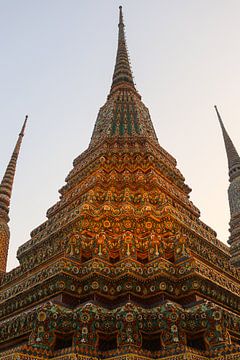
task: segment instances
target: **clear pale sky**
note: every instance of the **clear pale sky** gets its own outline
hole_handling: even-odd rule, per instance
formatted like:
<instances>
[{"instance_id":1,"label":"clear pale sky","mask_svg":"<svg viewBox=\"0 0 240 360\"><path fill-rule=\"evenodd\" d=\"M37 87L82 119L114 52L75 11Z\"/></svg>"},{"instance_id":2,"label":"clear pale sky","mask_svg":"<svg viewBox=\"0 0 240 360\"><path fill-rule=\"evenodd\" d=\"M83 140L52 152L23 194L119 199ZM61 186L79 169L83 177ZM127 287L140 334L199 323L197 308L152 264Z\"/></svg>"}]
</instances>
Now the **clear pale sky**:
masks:
<instances>
[{"instance_id":1,"label":"clear pale sky","mask_svg":"<svg viewBox=\"0 0 240 360\"><path fill-rule=\"evenodd\" d=\"M71 168L73 159L87 148L98 111L105 101L110 87L116 53L117 39L118 5L123 7L129 53L137 88L150 112L160 144L178 160L178 167L186 178L186 183L192 188L191 199L201 211L201 219L217 231L219 239L226 242L228 238L229 212L227 194L228 180L226 156L221 132L213 108L214 104L218 105L226 127L236 146L240 152L240 108L239 104L240 68L240 20L240 0L124 0L120 2L112 0L0 0L0 118L1 130L0 153L0 176L4 173L25 115L29 113L29 121L18 163L11 204L10 221L11 234L8 269L17 266L16 253L18 247L30 238L30 231L44 221L46 210L58 200L58 191Z\"/></svg>"}]
</instances>

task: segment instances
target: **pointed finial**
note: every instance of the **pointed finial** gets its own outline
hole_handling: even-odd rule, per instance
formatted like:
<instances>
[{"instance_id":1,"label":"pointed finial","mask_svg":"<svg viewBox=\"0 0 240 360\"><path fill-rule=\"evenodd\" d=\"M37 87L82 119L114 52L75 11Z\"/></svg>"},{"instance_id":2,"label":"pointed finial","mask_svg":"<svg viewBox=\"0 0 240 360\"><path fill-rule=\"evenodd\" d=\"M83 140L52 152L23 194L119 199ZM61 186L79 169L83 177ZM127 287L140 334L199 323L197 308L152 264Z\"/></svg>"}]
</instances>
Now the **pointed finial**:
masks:
<instances>
[{"instance_id":1,"label":"pointed finial","mask_svg":"<svg viewBox=\"0 0 240 360\"><path fill-rule=\"evenodd\" d=\"M119 6L119 25L122 24L124 25L123 21L122 6Z\"/></svg>"},{"instance_id":2,"label":"pointed finial","mask_svg":"<svg viewBox=\"0 0 240 360\"><path fill-rule=\"evenodd\" d=\"M226 151L228 160L229 176L230 183L234 178L235 178L240 175L240 158L236 149L231 139L226 130L219 112L217 106L215 105L214 107L217 114L220 125L222 130L225 146Z\"/></svg>"},{"instance_id":3,"label":"pointed finial","mask_svg":"<svg viewBox=\"0 0 240 360\"><path fill-rule=\"evenodd\" d=\"M27 122L28 118L28 115L26 115L25 118L22 128L19 135L22 136L24 136L24 134Z\"/></svg>"},{"instance_id":4,"label":"pointed finial","mask_svg":"<svg viewBox=\"0 0 240 360\"><path fill-rule=\"evenodd\" d=\"M226 131L222 120L220 114L216 105L214 105L215 110L217 114L217 115L221 128L224 132Z\"/></svg>"},{"instance_id":5,"label":"pointed finial","mask_svg":"<svg viewBox=\"0 0 240 360\"><path fill-rule=\"evenodd\" d=\"M21 145L25 130L28 117L29 116L26 116L17 141L7 168L0 185L0 218L5 219L7 223L9 221L9 217L8 216L11 196L14 178L16 169L17 161L20 150Z\"/></svg>"},{"instance_id":6,"label":"pointed finial","mask_svg":"<svg viewBox=\"0 0 240 360\"><path fill-rule=\"evenodd\" d=\"M221 127L223 123L221 118L220 114L216 105L214 105L215 110L217 114Z\"/></svg>"},{"instance_id":7,"label":"pointed finial","mask_svg":"<svg viewBox=\"0 0 240 360\"><path fill-rule=\"evenodd\" d=\"M136 91L134 83L127 50L125 35L124 28L125 26L123 20L122 6L119 6L119 20L118 29L119 27L118 34L118 44L116 60L113 77L112 82L111 91L110 93L118 86L122 84L125 86L127 85L131 87Z\"/></svg>"}]
</instances>

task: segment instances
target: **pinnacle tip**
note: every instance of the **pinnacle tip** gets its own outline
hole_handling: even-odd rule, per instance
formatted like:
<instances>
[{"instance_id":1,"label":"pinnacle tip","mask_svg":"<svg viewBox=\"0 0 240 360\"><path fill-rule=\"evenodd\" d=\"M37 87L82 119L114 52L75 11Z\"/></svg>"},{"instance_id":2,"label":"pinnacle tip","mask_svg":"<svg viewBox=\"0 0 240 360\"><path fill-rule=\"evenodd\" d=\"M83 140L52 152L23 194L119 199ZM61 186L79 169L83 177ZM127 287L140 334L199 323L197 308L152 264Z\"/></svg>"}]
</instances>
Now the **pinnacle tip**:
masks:
<instances>
[{"instance_id":1,"label":"pinnacle tip","mask_svg":"<svg viewBox=\"0 0 240 360\"><path fill-rule=\"evenodd\" d=\"M214 105L215 110L218 116L219 119L220 117L220 115L218 110L217 105Z\"/></svg>"},{"instance_id":2,"label":"pinnacle tip","mask_svg":"<svg viewBox=\"0 0 240 360\"><path fill-rule=\"evenodd\" d=\"M19 136L24 136L24 133L26 125L28 119L28 115L25 115L25 119L20 133Z\"/></svg>"},{"instance_id":3,"label":"pinnacle tip","mask_svg":"<svg viewBox=\"0 0 240 360\"><path fill-rule=\"evenodd\" d=\"M120 4L119 9L119 25L122 24L120 25L124 25L123 22L123 18L122 7Z\"/></svg>"},{"instance_id":4,"label":"pinnacle tip","mask_svg":"<svg viewBox=\"0 0 240 360\"><path fill-rule=\"evenodd\" d=\"M220 114L216 105L214 105L215 110L219 121L220 125L223 130L224 126L224 125Z\"/></svg>"}]
</instances>

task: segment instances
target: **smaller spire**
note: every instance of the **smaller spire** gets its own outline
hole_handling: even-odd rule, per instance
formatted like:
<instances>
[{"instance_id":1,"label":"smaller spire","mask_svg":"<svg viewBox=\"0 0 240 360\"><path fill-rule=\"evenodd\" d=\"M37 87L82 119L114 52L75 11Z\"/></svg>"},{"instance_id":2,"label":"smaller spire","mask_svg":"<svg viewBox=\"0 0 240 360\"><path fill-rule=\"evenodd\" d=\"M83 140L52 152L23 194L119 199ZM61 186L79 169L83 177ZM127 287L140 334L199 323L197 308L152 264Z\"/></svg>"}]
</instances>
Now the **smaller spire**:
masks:
<instances>
[{"instance_id":1,"label":"smaller spire","mask_svg":"<svg viewBox=\"0 0 240 360\"><path fill-rule=\"evenodd\" d=\"M240 269L240 204L239 200L240 196L240 158L234 145L225 128L217 107L215 105L215 108L222 131L228 160L229 176L229 180L230 182L228 190L228 195L230 211L230 236L228 242L230 245L230 252L231 258L230 260L231 264Z\"/></svg>"},{"instance_id":2,"label":"smaller spire","mask_svg":"<svg viewBox=\"0 0 240 360\"><path fill-rule=\"evenodd\" d=\"M130 85L135 89L132 72L131 70L127 49L125 35L124 27L125 27L123 19L122 6L119 6L119 22L118 26L119 30L118 33L118 45L116 59L112 82L111 91L111 93L114 87L124 83Z\"/></svg>"},{"instance_id":3,"label":"smaller spire","mask_svg":"<svg viewBox=\"0 0 240 360\"><path fill-rule=\"evenodd\" d=\"M11 196L14 178L16 169L17 161L20 150L21 145L25 130L28 117L27 114L20 132L14 149L10 160L5 173L3 177L2 181L0 185L0 219L4 219L7 223L9 220L9 215L8 217Z\"/></svg>"},{"instance_id":4,"label":"smaller spire","mask_svg":"<svg viewBox=\"0 0 240 360\"><path fill-rule=\"evenodd\" d=\"M240 158L236 149L231 139L226 130L216 105L214 107L216 111L220 125L222 130L225 146L226 151L228 160L229 175L229 179L230 183L234 178L240 176Z\"/></svg>"},{"instance_id":5,"label":"smaller spire","mask_svg":"<svg viewBox=\"0 0 240 360\"><path fill-rule=\"evenodd\" d=\"M16 167L22 141L27 121L28 116L26 116L17 141L10 160L0 186L0 278L6 272L8 251L9 245L10 233L8 224L9 220L9 216L8 216L10 204L12 190Z\"/></svg>"}]
</instances>

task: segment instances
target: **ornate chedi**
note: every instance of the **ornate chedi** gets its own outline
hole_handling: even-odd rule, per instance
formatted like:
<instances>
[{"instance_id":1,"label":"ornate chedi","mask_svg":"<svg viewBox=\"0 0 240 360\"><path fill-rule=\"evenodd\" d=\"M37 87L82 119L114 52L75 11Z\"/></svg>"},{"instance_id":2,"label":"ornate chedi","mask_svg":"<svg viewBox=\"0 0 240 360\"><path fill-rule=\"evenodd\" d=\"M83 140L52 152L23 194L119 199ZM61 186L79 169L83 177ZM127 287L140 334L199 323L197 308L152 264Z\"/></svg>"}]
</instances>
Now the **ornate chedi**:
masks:
<instances>
[{"instance_id":1,"label":"ornate chedi","mask_svg":"<svg viewBox=\"0 0 240 360\"><path fill-rule=\"evenodd\" d=\"M17 254L20 264L17 268L3 274L0 289L0 349L2 360L57 359L61 360L110 358L123 359L240 359L240 285L239 270L231 264L229 247L218 240L214 231L200 220L200 212L189 199L190 190L176 165L176 160L159 145L148 110L143 104L134 84L126 47L122 11L120 7L118 48L111 90L106 102L99 112L89 148L76 159L63 187L60 191L60 201L47 211L47 221L31 232L31 239L20 247Z\"/></svg>"}]
</instances>

